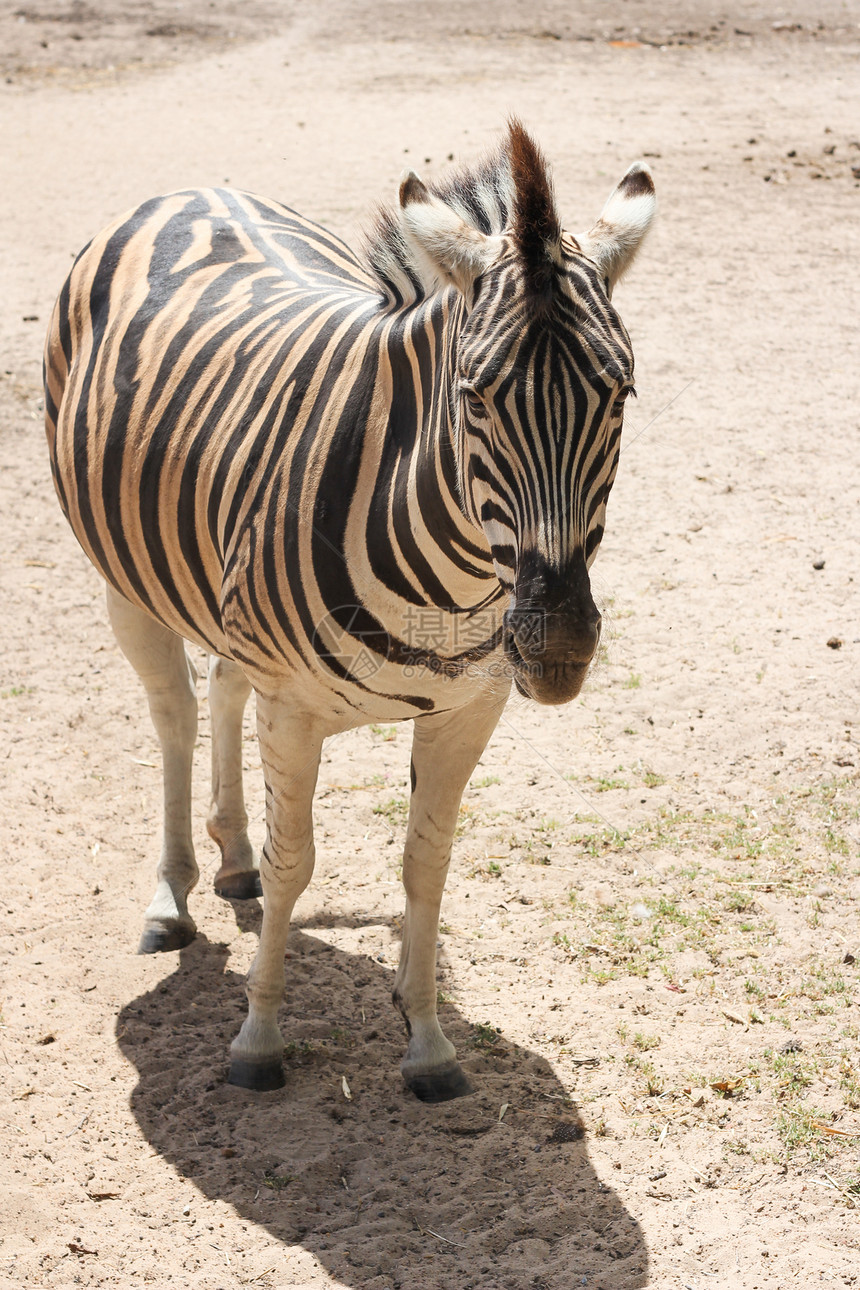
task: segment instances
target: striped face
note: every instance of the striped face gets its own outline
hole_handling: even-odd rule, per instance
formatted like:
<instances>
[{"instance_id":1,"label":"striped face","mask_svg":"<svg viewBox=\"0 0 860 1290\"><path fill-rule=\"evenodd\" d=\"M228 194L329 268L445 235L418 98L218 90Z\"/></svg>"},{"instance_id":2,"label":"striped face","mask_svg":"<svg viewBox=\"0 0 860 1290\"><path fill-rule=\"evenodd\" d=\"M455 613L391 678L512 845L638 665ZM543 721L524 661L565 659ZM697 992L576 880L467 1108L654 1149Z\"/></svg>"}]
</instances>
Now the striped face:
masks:
<instances>
[{"instance_id":1,"label":"striped face","mask_svg":"<svg viewBox=\"0 0 860 1290\"><path fill-rule=\"evenodd\" d=\"M564 702L578 691L598 641L600 618L591 596L588 573L604 531L606 504L618 464L624 402L632 389L633 358L627 334L595 265L585 258L571 238L564 237L556 288L550 306L529 318L517 255L506 255L476 283L475 299L459 347L459 434L465 501L489 542L498 578L511 599L506 619L506 647L523 691L544 702Z\"/></svg>"},{"instance_id":2,"label":"striped face","mask_svg":"<svg viewBox=\"0 0 860 1290\"><path fill-rule=\"evenodd\" d=\"M402 230L419 266L461 290L466 318L457 341L455 436L464 510L486 535L501 588L509 595L504 644L520 691L543 703L562 703L577 695L599 640L600 617L591 595L588 573L603 534L607 501L618 463L624 399L632 392L633 360L628 335L610 300L612 288L634 257L655 213L654 186L646 166L634 163L616 187L589 233L573 238L562 231L546 162L518 121L512 121L503 152L479 171L429 189L414 173L405 176L400 192Z\"/></svg>"}]
</instances>

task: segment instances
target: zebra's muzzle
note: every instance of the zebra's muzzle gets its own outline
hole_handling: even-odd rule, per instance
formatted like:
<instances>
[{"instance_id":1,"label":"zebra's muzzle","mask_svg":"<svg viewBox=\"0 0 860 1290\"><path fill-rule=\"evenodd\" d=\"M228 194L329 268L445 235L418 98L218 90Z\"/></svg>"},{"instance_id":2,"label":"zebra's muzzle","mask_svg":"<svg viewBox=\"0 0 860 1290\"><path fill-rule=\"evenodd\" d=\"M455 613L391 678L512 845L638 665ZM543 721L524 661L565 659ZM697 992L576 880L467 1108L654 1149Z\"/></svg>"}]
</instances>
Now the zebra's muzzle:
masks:
<instances>
[{"instance_id":1,"label":"zebra's muzzle","mask_svg":"<svg viewBox=\"0 0 860 1290\"><path fill-rule=\"evenodd\" d=\"M510 629L505 635L505 649L508 662L512 666L514 682L520 694L542 704L557 705L569 702L579 694L583 684L599 638L599 628L576 634L575 639L568 638L562 647L540 650L529 649L525 653L520 647L518 635Z\"/></svg>"},{"instance_id":2,"label":"zebra's muzzle","mask_svg":"<svg viewBox=\"0 0 860 1290\"><path fill-rule=\"evenodd\" d=\"M513 668L515 684L521 694L543 704L561 704L571 701L580 691L600 638L601 618L592 597L584 559L575 560L567 570L556 571L537 557L522 561L517 582L516 604L505 613L505 654Z\"/></svg>"}]
</instances>

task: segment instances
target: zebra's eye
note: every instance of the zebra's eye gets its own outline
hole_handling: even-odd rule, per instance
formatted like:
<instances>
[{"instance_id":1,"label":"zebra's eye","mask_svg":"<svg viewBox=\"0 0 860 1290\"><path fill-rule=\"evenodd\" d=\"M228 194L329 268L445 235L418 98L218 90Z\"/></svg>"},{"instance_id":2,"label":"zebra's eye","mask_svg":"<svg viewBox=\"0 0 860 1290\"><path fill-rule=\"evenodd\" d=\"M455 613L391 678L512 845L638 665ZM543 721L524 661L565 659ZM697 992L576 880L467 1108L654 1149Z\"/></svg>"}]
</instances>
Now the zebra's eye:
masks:
<instances>
[{"instance_id":1,"label":"zebra's eye","mask_svg":"<svg viewBox=\"0 0 860 1290\"><path fill-rule=\"evenodd\" d=\"M483 401L475 391L467 389L463 391L463 395L465 403L471 415L478 418L487 416L486 406Z\"/></svg>"},{"instance_id":2,"label":"zebra's eye","mask_svg":"<svg viewBox=\"0 0 860 1290\"><path fill-rule=\"evenodd\" d=\"M615 400L614 407L614 411L621 411L626 400L630 396L636 397L636 392L634 386L627 386L620 391Z\"/></svg>"}]
</instances>

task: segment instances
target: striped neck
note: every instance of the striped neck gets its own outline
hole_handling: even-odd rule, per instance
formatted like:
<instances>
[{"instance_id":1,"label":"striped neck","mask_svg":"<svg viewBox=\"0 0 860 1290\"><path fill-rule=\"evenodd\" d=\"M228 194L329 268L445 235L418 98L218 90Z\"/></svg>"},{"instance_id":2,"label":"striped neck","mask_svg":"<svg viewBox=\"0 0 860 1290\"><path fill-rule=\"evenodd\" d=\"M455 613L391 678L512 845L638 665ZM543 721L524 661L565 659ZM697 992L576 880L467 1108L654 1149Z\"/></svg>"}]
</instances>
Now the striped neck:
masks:
<instances>
[{"instance_id":1,"label":"striped neck","mask_svg":"<svg viewBox=\"0 0 860 1290\"><path fill-rule=\"evenodd\" d=\"M386 419L368 519L368 536L390 534L394 541L369 543L377 551L378 573L388 585L396 584L402 596L461 611L476 607L500 591L484 530L467 509L462 486L463 461L456 414L457 346L465 315L462 297L452 288L386 314L381 327L377 395Z\"/></svg>"}]
</instances>

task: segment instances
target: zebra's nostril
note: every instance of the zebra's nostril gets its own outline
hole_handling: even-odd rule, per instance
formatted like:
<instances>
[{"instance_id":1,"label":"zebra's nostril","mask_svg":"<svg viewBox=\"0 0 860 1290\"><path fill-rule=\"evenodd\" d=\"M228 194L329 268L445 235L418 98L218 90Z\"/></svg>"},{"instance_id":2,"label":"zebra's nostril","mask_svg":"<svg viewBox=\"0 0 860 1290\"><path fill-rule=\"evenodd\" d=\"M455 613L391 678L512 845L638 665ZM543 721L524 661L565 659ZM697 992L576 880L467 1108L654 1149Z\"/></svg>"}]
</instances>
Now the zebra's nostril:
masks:
<instances>
[{"instance_id":1,"label":"zebra's nostril","mask_svg":"<svg viewBox=\"0 0 860 1290\"><path fill-rule=\"evenodd\" d=\"M527 663L543 661L547 667L583 666L589 663L595 653L600 636L601 622L588 615L538 612L534 610L525 611L514 608L505 615L505 642L508 655L514 662Z\"/></svg>"}]
</instances>

